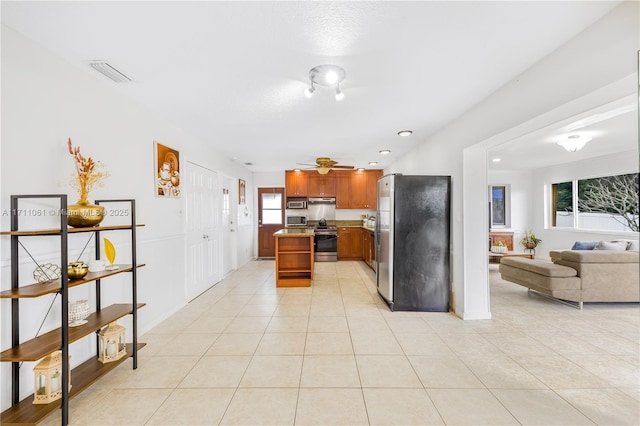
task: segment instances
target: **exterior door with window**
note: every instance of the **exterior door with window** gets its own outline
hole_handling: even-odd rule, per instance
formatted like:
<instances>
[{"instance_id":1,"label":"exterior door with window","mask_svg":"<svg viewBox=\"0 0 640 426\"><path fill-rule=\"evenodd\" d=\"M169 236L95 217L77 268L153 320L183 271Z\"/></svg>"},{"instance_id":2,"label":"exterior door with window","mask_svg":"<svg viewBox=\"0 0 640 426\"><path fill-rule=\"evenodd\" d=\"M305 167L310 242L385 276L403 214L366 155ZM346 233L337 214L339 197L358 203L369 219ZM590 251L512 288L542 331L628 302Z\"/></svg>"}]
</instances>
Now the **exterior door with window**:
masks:
<instances>
[{"instance_id":1,"label":"exterior door with window","mask_svg":"<svg viewBox=\"0 0 640 426\"><path fill-rule=\"evenodd\" d=\"M284 188L273 187L271 188L258 188L258 257L262 258L269 257L275 257L275 237L272 235L285 227L284 220Z\"/></svg>"}]
</instances>

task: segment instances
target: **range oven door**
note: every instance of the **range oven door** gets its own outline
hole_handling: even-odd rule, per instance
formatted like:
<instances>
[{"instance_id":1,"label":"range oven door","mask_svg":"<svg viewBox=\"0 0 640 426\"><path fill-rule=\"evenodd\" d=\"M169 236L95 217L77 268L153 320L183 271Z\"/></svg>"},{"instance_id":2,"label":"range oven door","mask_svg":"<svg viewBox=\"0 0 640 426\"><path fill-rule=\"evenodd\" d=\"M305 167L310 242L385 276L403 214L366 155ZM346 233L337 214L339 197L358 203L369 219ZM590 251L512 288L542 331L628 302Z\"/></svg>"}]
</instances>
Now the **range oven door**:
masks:
<instances>
[{"instance_id":1,"label":"range oven door","mask_svg":"<svg viewBox=\"0 0 640 426\"><path fill-rule=\"evenodd\" d=\"M325 261L337 261L337 234L316 234L314 238L315 254L315 260L320 262Z\"/></svg>"}]
</instances>

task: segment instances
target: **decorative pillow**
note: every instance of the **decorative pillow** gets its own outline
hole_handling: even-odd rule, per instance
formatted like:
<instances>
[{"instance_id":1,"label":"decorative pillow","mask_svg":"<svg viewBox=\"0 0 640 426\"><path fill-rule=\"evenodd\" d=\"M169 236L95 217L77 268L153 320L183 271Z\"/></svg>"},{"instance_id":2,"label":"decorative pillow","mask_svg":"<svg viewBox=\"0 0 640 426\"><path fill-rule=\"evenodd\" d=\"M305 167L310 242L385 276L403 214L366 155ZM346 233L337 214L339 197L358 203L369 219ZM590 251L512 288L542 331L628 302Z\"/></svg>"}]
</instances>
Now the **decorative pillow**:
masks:
<instances>
[{"instance_id":1,"label":"decorative pillow","mask_svg":"<svg viewBox=\"0 0 640 426\"><path fill-rule=\"evenodd\" d=\"M625 251L627 248L627 242L622 241L616 242L611 242L599 241L594 248L594 250L604 250Z\"/></svg>"},{"instance_id":2,"label":"decorative pillow","mask_svg":"<svg viewBox=\"0 0 640 426\"><path fill-rule=\"evenodd\" d=\"M626 250L638 251L639 249L639 244L637 240L614 240L611 242L623 242L627 244L627 246Z\"/></svg>"},{"instance_id":3,"label":"decorative pillow","mask_svg":"<svg viewBox=\"0 0 640 426\"><path fill-rule=\"evenodd\" d=\"M584 242L576 241L572 247L571 250L593 250L598 243L599 242Z\"/></svg>"}]
</instances>

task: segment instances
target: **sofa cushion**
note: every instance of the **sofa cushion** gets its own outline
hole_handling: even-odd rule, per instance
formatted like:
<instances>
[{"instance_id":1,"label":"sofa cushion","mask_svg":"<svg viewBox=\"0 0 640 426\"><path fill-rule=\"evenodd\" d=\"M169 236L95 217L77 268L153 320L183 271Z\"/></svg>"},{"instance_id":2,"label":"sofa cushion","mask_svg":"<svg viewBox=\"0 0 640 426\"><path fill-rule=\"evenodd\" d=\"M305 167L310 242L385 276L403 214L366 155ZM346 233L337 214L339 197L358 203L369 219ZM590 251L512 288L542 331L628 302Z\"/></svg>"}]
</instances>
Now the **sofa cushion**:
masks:
<instances>
[{"instance_id":1,"label":"sofa cushion","mask_svg":"<svg viewBox=\"0 0 640 426\"><path fill-rule=\"evenodd\" d=\"M623 241L607 242L603 241L599 241L592 250L606 250L623 251L627 249L627 242Z\"/></svg>"},{"instance_id":2,"label":"sofa cushion","mask_svg":"<svg viewBox=\"0 0 640 426\"><path fill-rule=\"evenodd\" d=\"M576 241L572 247L571 246L571 250L592 250L599 243L595 241L591 242L584 242Z\"/></svg>"},{"instance_id":3,"label":"sofa cushion","mask_svg":"<svg viewBox=\"0 0 640 426\"><path fill-rule=\"evenodd\" d=\"M503 264L549 277L573 277L577 275L577 271L570 267L556 264L547 261L514 257L505 257L501 259L501 264Z\"/></svg>"}]
</instances>

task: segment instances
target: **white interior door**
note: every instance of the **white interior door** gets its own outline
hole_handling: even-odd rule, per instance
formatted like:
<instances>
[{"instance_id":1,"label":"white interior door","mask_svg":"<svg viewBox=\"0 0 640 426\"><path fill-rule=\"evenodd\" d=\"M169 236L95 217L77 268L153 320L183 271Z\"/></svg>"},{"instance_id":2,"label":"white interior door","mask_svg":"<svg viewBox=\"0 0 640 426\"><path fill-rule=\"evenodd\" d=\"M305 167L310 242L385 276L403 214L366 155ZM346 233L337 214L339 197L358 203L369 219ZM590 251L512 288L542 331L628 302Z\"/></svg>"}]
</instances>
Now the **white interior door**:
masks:
<instances>
[{"instance_id":1,"label":"white interior door","mask_svg":"<svg viewBox=\"0 0 640 426\"><path fill-rule=\"evenodd\" d=\"M220 228L221 220L221 192L219 188L219 177L217 173L187 161L186 216L187 247L186 252L186 297L189 302L218 282L221 278L220 258L221 254Z\"/></svg>"},{"instance_id":2,"label":"white interior door","mask_svg":"<svg viewBox=\"0 0 640 426\"><path fill-rule=\"evenodd\" d=\"M223 196L222 209L222 275L225 276L237 268L237 210L238 202L237 179L225 176L223 182L222 198Z\"/></svg>"}]
</instances>

